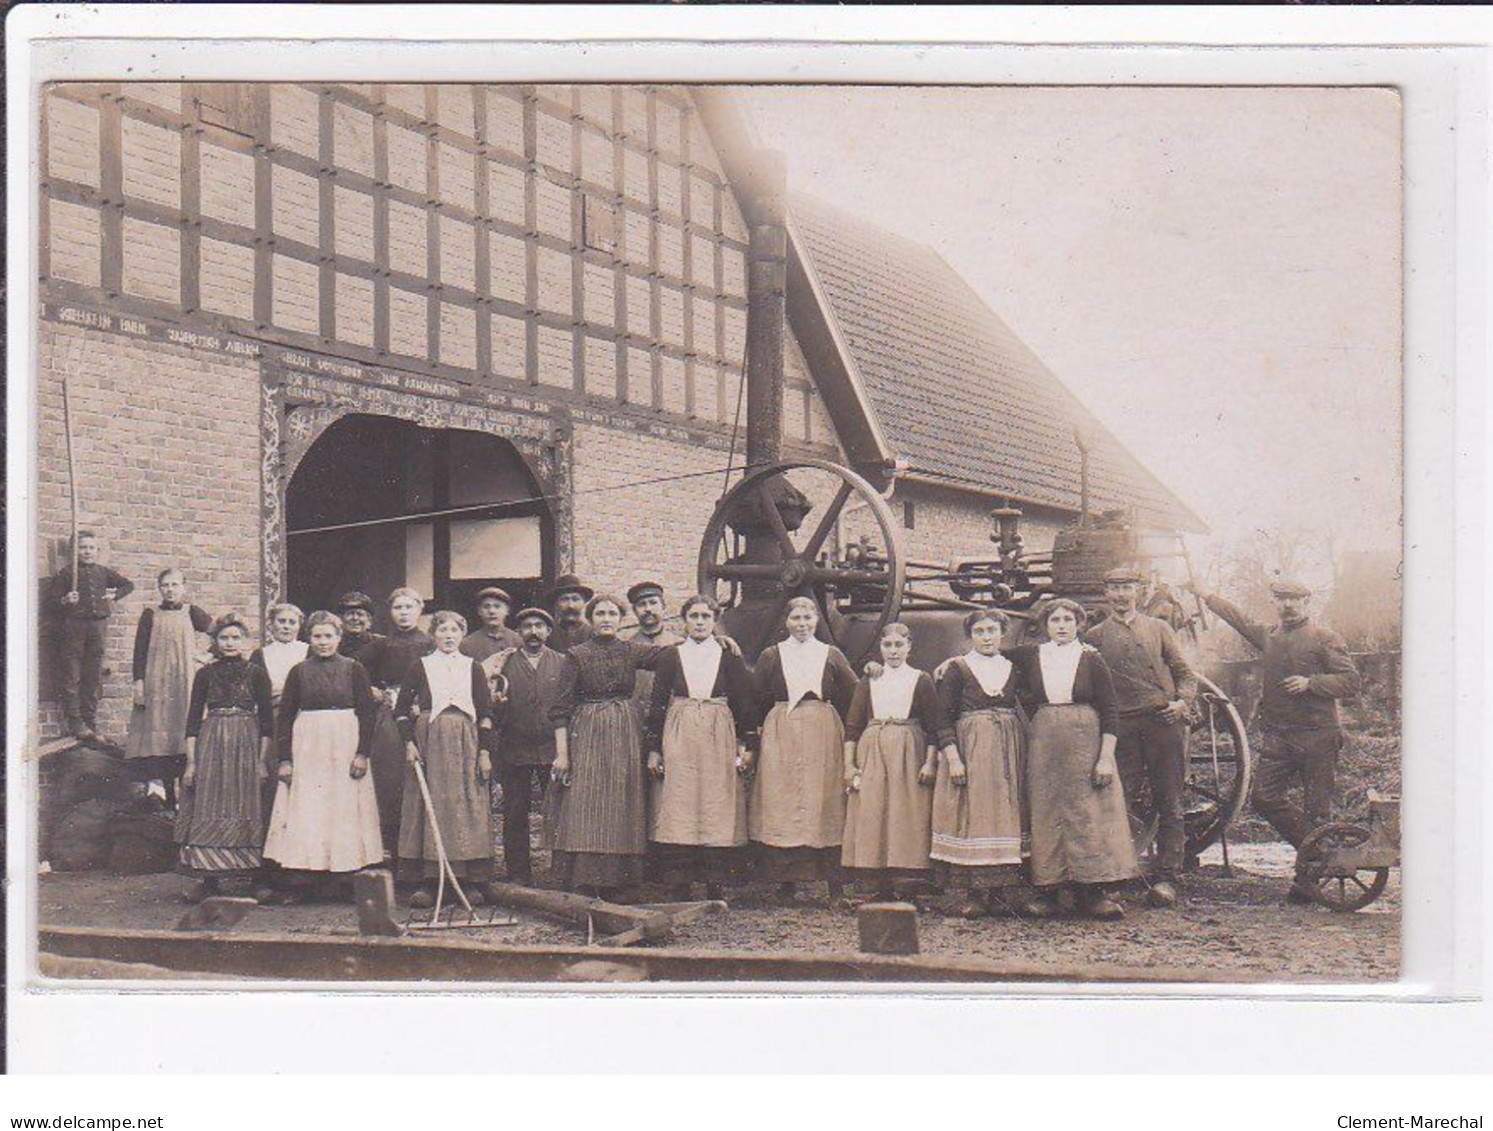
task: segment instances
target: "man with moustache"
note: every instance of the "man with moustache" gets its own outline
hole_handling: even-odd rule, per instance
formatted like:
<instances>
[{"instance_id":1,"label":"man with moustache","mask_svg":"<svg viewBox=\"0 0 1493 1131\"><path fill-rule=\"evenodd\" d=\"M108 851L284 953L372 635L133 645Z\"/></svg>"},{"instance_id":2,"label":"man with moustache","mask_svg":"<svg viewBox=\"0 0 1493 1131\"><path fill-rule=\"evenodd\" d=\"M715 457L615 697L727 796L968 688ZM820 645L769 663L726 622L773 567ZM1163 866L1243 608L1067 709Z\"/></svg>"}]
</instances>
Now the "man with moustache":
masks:
<instances>
[{"instance_id":1,"label":"man with moustache","mask_svg":"<svg viewBox=\"0 0 1493 1131\"><path fill-rule=\"evenodd\" d=\"M1337 758L1345 741L1336 700L1358 695L1362 681L1342 638L1334 631L1311 622L1309 612L1311 590L1299 580L1281 578L1270 585L1279 623L1270 627L1255 621L1235 604L1191 586L1210 608L1262 653L1263 691L1259 712L1262 729L1262 743L1251 800L1254 807L1284 839L1297 848L1314 828L1331 820ZM1315 902L1298 863L1297 874L1287 901L1304 905ZM1296 786L1302 790L1301 804L1288 794Z\"/></svg>"},{"instance_id":2,"label":"man with moustache","mask_svg":"<svg viewBox=\"0 0 1493 1131\"><path fill-rule=\"evenodd\" d=\"M548 597L548 602L554 614L553 629L549 642L550 649L563 654L568 653L572 647L589 639L592 633L591 627L585 618L586 605L594 595L594 590L580 581L578 575L566 574L558 578Z\"/></svg>"},{"instance_id":3,"label":"man with moustache","mask_svg":"<svg viewBox=\"0 0 1493 1131\"><path fill-rule=\"evenodd\" d=\"M517 615L520 649L505 656L499 671L507 686L507 700L498 707L498 777L502 791L502 834L505 869L510 882L531 885L530 814L534 783L537 779L542 799L555 752L554 726L549 713L559 695L564 658L548 646L555 619L544 609L526 608Z\"/></svg>"},{"instance_id":4,"label":"man with moustache","mask_svg":"<svg viewBox=\"0 0 1493 1131\"><path fill-rule=\"evenodd\" d=\"M627 590L626 596L638 624L630 639L651 645L666 646L682 643L683 637L666 629L665 624L667 613L664 590L660 582L644 581L635 584ZM638 670L633 701L639 712L640 725L645 721L651 701L654 673L648 670Z\"/></svg>"},{"instance_id":5,"label":"man with moustache","mask_svg":"<svg viewBox=\"0 0 1493 1131\"><path fill-rule=\"evenodd\" d=\"M1147 827L1150 815L1141 801L1148 789L1157 824L1157 876L1148 896L1152 906L1168 908L1177 904L1177 883L1185 856L1184 794L1186 771L1186 715L1197 691L1197 680L1168 623L1137 611L1143 577L1137 569L1124 567L1110 570L1105 577L1105 592L1111 615L1084 634L1084 641L1097 649L1111 671L1118 710L1117 762L1133 832Z\"/></svg>"},{"instance_id":6,"label":"man with moustache","mask_svg":"<svg viewBox=\"0 0 1493 1131\"><path fill-rule=\"evenodd\" d=\"M374 604L370 596L358 591L352 591L345 594L339 599L336 610L343 621L344 630L339 652L355 660L368 647L384 638L379 634L372 632Z\"/></svg>"}]
</instances>

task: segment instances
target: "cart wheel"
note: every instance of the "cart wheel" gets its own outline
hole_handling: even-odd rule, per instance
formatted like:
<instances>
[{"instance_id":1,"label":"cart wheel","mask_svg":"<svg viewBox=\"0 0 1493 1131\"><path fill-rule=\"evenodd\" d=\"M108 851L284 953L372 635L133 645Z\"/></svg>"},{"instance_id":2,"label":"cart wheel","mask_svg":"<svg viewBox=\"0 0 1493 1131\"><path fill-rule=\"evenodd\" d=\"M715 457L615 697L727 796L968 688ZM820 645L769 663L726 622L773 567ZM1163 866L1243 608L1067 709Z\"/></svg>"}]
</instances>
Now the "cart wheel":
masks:
<instances>
[{"instance_id":1,"label":"cart wheel","mask_svg":"<svg viewBox=\"0 0 1493 1131\"><path fill-rule=\"evenodd\" d=\"M1369 905L1382 894L1387 884L1389 871L1387 867L1376 868L1356 867L1351 864L1352 853L1368 841L1370 833L1366 826L1352 823L1331 823L1315 829L1303 842L1298 852L1298 860L1303 867L1302 876L1319 902L1336 912L1353 912ZM1334 862L1346 855L1343 863Z\"/></svg>"}]
</instances>

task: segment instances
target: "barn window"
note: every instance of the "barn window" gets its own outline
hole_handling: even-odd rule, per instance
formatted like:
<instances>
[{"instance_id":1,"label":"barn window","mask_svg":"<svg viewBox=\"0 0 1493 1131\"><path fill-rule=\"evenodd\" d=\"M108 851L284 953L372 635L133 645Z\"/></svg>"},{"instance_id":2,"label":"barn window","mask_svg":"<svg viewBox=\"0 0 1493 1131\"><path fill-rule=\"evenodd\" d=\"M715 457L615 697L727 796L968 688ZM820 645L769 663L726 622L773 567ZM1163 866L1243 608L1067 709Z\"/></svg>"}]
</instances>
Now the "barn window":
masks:
<instances>
[{"instance_id":1,"label":"barn window","mask_svg":"<svg viewBox=\"0 0 1493 1131\"><path fill-rule=\"evenodd\" d=\"M903 499L903 524L905 529L910 531L915 529L915 507L914 500L910 499Z\"/></svg>"}]
</instances>

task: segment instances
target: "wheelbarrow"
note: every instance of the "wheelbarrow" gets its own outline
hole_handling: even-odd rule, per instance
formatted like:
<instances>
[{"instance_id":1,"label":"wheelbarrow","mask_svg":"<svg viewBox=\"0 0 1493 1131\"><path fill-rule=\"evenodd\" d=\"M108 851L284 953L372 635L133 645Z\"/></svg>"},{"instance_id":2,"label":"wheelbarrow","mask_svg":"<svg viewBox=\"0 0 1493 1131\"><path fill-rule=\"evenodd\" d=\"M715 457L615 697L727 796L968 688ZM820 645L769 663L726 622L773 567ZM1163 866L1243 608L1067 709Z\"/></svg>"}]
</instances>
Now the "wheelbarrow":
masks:
<instances>
[{"instance_id":1,"label":"wheelbarrow","mask_svg":"<svg viewBox=\"0 0 1493 1131\"><path fill-rule=\"evenodd\" d=\"M1400 821L1399 798L1369 791L1367 823L1337 822L1322 825L1309 834L1298 849L1298 876L1318 902L1336 912L1353 912L1368 906L1382 894L1387 885L1390 868L1400 865Z\"/></svg>"}]
</instances>

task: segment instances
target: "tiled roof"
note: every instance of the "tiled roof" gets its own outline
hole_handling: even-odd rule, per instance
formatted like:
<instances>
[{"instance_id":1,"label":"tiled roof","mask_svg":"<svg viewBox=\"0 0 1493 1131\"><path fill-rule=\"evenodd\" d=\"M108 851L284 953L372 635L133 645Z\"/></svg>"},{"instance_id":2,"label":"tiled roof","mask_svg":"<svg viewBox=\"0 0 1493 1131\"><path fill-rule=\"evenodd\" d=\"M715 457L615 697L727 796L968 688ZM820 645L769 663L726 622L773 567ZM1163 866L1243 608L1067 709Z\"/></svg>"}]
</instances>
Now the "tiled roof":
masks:
<instances>
[{"instance_id":1,"label":"tiled roof","mask_svg":"<svg viewBox=\"0 0 1493 1131\"><path fill-rule=\"evenodd\" d=\"M994 495L1077 512L1080 501L1080 456L1073 436L1077 425L1089 444L1091 510L1134 506L1141 522L1165 528L1203 531L1206 524L1136 460L1086 409L935 251L812 198L794 197L789 218L801 252L823 290L831 314L892 451L919 474Z\"/></svg>"}]
</instances>

